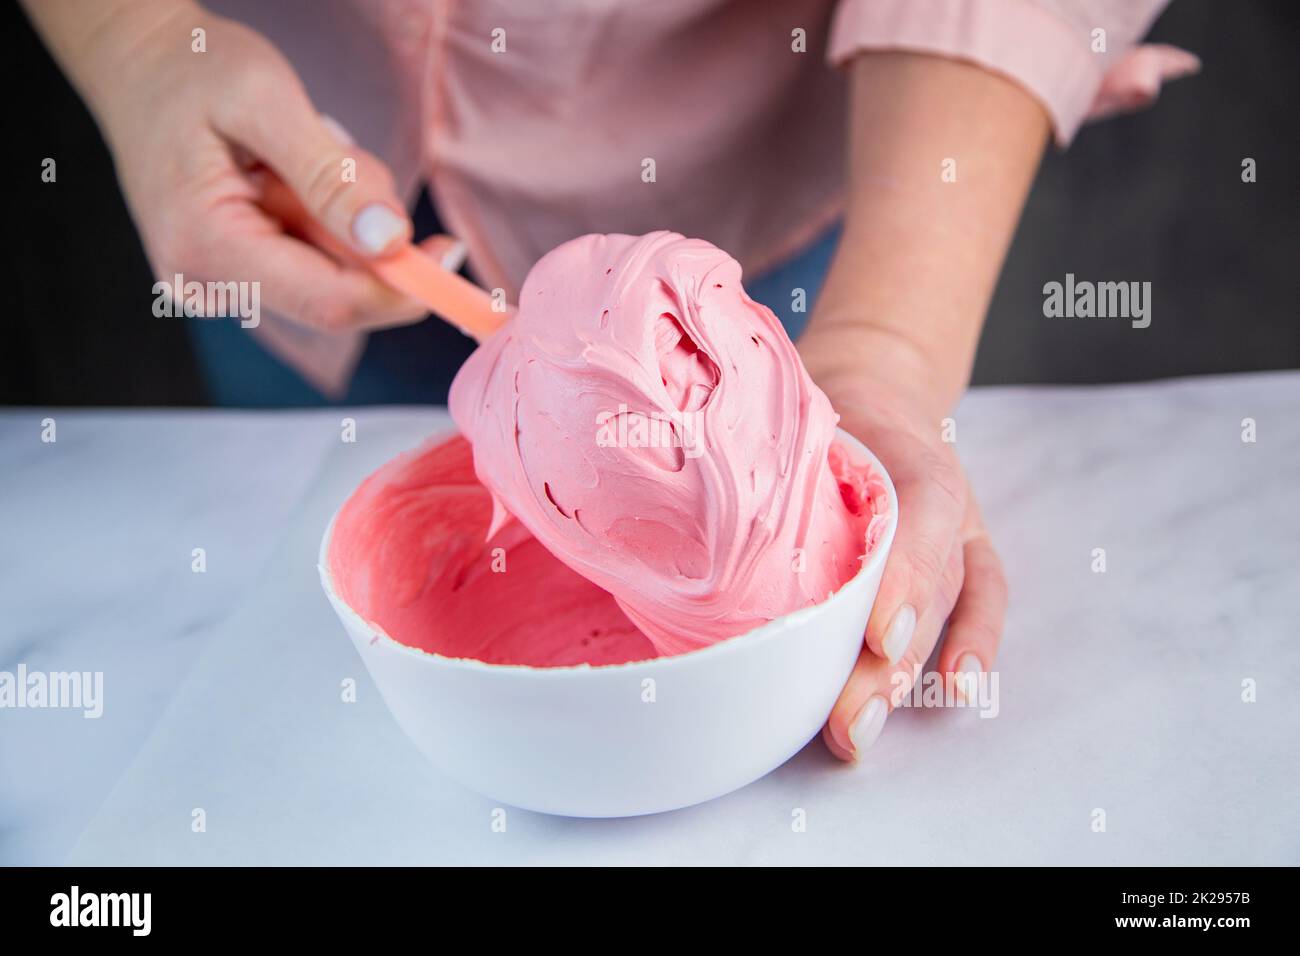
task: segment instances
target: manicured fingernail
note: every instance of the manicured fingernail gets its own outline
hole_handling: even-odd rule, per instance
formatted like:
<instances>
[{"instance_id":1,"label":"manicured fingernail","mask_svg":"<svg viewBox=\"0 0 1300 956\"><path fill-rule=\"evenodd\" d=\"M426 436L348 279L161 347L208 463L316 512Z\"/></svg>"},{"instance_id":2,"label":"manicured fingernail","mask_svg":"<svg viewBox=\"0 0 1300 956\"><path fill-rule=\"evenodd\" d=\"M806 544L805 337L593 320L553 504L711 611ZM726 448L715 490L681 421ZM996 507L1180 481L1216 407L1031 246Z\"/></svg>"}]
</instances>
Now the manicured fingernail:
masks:
<instances>
[{"instance_id":1,"label":"manicured fingernail","mask_svg":"<svg viewBox=\"0 0 1300 956\"><path fill-rule=\"evenodd\" d=\"M467 247L463 240L458 240L442 255L441 266L449 272L459 272L465 262L467 254Z\"/></svg>"},{"instance_id":2,"label":"manicured fingernail","mask_svg":"<svg viewBox=\"0 0 1300 956\"><path fill-rule=\"evenodd\" d=\"M849 736L856 756L871 746L880 735L888 715L887 699L879 695L871 697L850 727Z\"/></svg>"},{"instance_id":3,"label":"manicured fingernail","mask_svg":"<svg viewBox=\"0 0 1300 956\"><path fill-rule=\"evenodd\" d=\"M979 675L984 671L981 662L974 653L966 653L960 657L954 677L956 689L966 701L973 701L977 699Z\"/></svg>"},{"instance_id":4,"label":"manicured fingernail","mask_svg":"<svg viewBox=\"0 0 1300 956\"><path fill-rule=\"evenodd\" d=\"M385 204L375 202L365 206L355 217L352 224L353 234L358 244L366 251L372 253L381 252L395 240L402 238L406 232L406 221Z\"/></svg>"},{"instance_id":5,"label":"manicured fingernail","mask_svg":"<svg viewBox=\"0 0 1300 956\"><path fill-rule=\"evenodd\" d=\"M321 122L341 145L348 146L355 145L355 140L345 127L331 116L323 114L320 117Z\"/></svg>"},{"instance_id":6,"label":"manicured fingernail","mask_svg":"<svg viewBox=\"0 0 1300 956\"><path fill-rule=\"evenodd\" d=\"M903 604L896 612L888 628L881 647L890 663L897 663L902 657L911 641L916 625L916 610L909 604Z\"/></svg>"}]
</instances>

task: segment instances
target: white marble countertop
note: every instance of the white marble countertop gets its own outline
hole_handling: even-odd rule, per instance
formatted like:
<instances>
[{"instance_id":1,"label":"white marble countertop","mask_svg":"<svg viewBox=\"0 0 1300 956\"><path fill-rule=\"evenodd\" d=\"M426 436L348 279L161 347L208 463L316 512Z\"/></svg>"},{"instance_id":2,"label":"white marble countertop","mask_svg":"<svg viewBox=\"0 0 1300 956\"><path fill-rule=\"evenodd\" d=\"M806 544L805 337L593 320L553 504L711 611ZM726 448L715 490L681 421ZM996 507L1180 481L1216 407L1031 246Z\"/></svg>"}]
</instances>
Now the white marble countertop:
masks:
<instances>
[{"instance_id":1,"label":"white marble countertop","mask_svg":"<svg viewBox=\"0 0 1300 956\"><path fill-rule=\"evenodd\" d=\"M79 709L0 709L0 863L913 863L1300 863L1300 711L1289 697L1300 681L1300 372L1117 387L975 390L957 412L958 444L1009 572L1012 599L1000 661L1000 714L990 720L970 710L900 710L862 764L842 767L813 743L783 768L739 792L696 808L633 820L577 821L509 810L506 833L492 829L494 804L429 769L386 712L315 580L316 545L330 513L367 471L446 423L441 409L387 409L287 413L4 411L0 419L0 672L102 671L103 716L87 720ZM342 705L338 686L356 677L358 702ZM340 441L340 419L356 418L357 442ZM42 418L56 419L57 442L41 442ZM207 572L191 571L193 548L205 548ZM1107 572L1093 573L1093 548L1106 549ZM1244 418L1256 421L1257 441L1242 442ZM205 811L206 831L191 828L195 807Z\"/></svg>"}]
</instances>

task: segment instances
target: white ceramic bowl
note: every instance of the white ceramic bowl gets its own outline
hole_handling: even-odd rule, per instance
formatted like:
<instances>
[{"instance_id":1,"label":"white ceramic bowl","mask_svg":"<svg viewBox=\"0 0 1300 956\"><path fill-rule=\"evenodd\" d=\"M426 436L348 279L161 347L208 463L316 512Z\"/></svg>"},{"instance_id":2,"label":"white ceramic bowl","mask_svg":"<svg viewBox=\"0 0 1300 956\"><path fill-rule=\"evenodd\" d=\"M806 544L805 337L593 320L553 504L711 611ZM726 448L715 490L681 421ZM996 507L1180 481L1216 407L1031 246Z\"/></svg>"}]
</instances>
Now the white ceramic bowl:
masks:
<instances>
[{"instance_id":1,"label":"white ceramic bowl","mask_svg":"<svg viewBox=\"0 0 1300 956\"><path fill-rule=\"evenodd\" d=\"M819 732L854 665L897 525L897 501L892 483L876 457L842 430L838 440L856 459L873 463L889 491L890 520L876 550L857 575L823 603L793 613L719 644L678 656L618 665L536 668L443 657L400 644L361 617L336 594L327 559L333 520L322 541L318 568L325 591L398 725L440 771L479 793L514 806L554 814L583 817L631 816L670 810L699 803L743 787L783 764Z\"/></svg>"}]
</instances>

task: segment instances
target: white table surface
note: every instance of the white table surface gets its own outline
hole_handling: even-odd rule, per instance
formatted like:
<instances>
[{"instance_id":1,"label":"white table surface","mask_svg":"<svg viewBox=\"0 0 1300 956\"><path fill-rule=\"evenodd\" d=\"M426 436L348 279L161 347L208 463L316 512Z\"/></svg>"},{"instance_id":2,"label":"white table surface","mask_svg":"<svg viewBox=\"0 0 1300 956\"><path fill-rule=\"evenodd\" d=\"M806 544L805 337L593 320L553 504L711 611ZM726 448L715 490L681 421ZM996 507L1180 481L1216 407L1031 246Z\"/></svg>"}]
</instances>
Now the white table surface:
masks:
<instances>
[{"instance_id":1,"label":"white table surface","mask_svg":"<svg viewBox=\"0 0 1300 956\"><path fill-rule=\"evenodd\" d=\"M1300 524L1300 372L1117 387L975 390L957 412L957 442L1007 567L1012 599L1000 661L1000 715L989 720L968 709L898 711L860 765L839 766L815 742L781 769L739 792L699 807L641 819L573 821L508 809L506 832L493 832L494 804L429 769L389 716L317 585L318 539L332 511L366 472L446 423L442 410L409 408L287 413L4 411L0 429L0 669L103 671L104 716L86 721L79 711L0 709L0 863L956 863L1300 863ZM357 443L340 441L340 418L357 419ZM58 442L41 443L41 418L56 418ZM357 679L357 703L340 702L340 681ZM207 573L191 573L192 548L206 548ZM1241 420L1257 421L1258 442L1241 442ZM1095 547L1107 549L1107 573L1090 570ZM191 832L193 809L206 811L206 833ZM1242 702L1244 679L1256 681L1256 702ZM1106 832L1092 830L1096 808L1106 811ZM807 815L803 833L790 826L796 808Z\"/></svg>"}]
</instances>

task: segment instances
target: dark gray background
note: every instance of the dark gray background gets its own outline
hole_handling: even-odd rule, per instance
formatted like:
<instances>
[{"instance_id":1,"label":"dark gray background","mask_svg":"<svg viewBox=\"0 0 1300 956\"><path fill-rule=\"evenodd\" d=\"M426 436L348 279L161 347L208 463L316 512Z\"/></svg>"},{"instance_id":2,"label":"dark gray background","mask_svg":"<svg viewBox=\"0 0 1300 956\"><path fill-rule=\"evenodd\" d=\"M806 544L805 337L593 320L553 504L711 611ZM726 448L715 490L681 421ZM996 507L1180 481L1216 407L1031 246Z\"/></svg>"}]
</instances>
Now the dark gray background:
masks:
<instances>
[{"instance_id":1,"label":"dark gray background","mask_svg":"<svg viewBox=\"0 0 1300 956\"><path fill-rule=\"evenodd\" d=\"M1176 0L1157 23L1149 39L1183 45L1203 58L1203 74L1168 86L1153 110L1084 128L1069 151L1047 156L991 308L975 367L975 383L1089 383L1300 366L1300 291L1296 213L1297 20L1294 2L1224 2ZM5 286L13 290L0 343L0 405L202 404L207 400L180 321L152 317L151 276L116 185L109 156L87 112L53 65L15 4L4 13L5 57L16 68L11 93L19 165L9 175L11 247L4 257ZM1139 331L1123 320L1047 319L1042 314L1042 285L1071 271L1080 280L1152 282L1152 324ZM37 182L42 158L61 157L57 189ZM1249 155L1258 161L1258 182L1241 183L1241 161Z\"/></svg>"}]
</instances>

